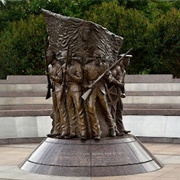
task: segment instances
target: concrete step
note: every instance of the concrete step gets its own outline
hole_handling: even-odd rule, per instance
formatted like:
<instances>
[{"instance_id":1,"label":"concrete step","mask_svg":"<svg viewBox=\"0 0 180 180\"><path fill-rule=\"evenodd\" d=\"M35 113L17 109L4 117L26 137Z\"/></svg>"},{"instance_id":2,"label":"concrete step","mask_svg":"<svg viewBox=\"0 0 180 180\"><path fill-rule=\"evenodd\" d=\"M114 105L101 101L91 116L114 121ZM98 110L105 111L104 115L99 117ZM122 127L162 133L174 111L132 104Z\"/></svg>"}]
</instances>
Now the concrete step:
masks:
<instances>
[{"instance_id":1,"label":"concrete step","mask_svg":"<svg viewBox=\"0 0 180 180\"><path fill-rule=\"evenodd\" d=\"M160 92L158 91L167 92L180 91L180 83L128 83L126 82L125 86L126 90L130 91L134 91L139 92L137 91L143 92L141 91L153 92L155 91Z\"/></svg>"},{"instance_id":2,"label":"concrete step","mask_svg":"<svg viewBox=\"0 0 180 180\"><path fill-rule=\"evenodd\" d=\"M157 115L162 116L160 115L165 116L180 116L180 110L178 109L124 109L123 111L123 115Z\"/></svg>"},{"instance_id":3,"label":"concrete step","mask_svg":"<svg viewBox=\"0 0 180 180\"><path fill-rule=\"evenodd\" d=\"M5 92L0 91L0 97L44 97L45 99L46 95L47 92L46 91L38 92L25 92L27 91L21 92L13 92L3 91Z\"/></svg>"},{"instance_id":4,"label":"concrete step","mask_svg":"<svg viewBox=\"0 0 180 180\"><path fill-rule=\"evenodd\" d=\"M180 96L127 96L127 97L122 99L122 102L125 104L142 104L140 105L147 104L147 105L154 104L173 104L180 105Z\"/></svg>"},{"instance_id":5,"label":"concrete step","mask_svg":"<svg viewBox=\"0 0 180 180\"><path fill-rule=\"evenodd\" d=\"M180 110L180 104L125 104L123 105L124 109L132 110L130 109L137 109L135 110L143 109L147 110L148 109L175 109Z\"/></svg>"},{"instance_id":6,"label":"concrete step","mask_svg":"<svg viewBox=\"0 0 180 180\"><path fill-rule=\"evenodd\" d=\"M52 104L52 100L50 97L47 101L45 98L46 97L0 97L0 106L9 105L15 105L13 106L24 104L24 105L28 105L32 104L30 105L37 104L35 105L40 104Z\"/></svg>"},{"instance_id":7,"label":"concrete step","mask_svg":"<svg viewBox=\"0 0 180 180\"><path fill-rule=\"evenodd\" d=\"M23 83L19 84L1 84L0 82L0 92L15 92L19 93L26 92L32 93L30 92L46 92L47 90L47 84L21 84Z\"/></svg>"},{"instance_id":8,"label":"concrete step","mask_svg":"<svg viewBox=\"0 0 180 180\"><path fill-rule=\"evenodd\" d=\"M18 109L14 110L0 110L0 117L12 117L27 116L49 116L52 111L52 109L28 109L30 110L21 109L17 110Z\"/></svg>"},{"instance_id":9,"label":"concrete step","mask_svg":"<svg viewBox=\"0 0 180 180\"><path fill-rule=\"evenodd\" d=\"M177 79L173 78L173 76L169 74L150 74L146 75L126 75L125 78L125 82L130 83L180 83L180 79L179 78Z\"/></svg>"},{"instance_id":10,"label":"concrete step","mask_svg":"<svg viewBox=\"0 0 180 180\"><path fill-rule=\"evenodd\" d=\"M170 92L166 91L126 91L126 96L180 96L180 91L168 91Z\"/></svg>"},{"instance_id":11,"label":"concrete step","mask_svg":"<svg viewBox=\"0 0 180 180\"><path fill-rule=\"evenodd\" d=\"M48 109L43 108L45 109L22 109L4 110L0 109L0 117L8 117L25 116L49 116L52 111L52 108L46 108ZM162 116L160 115L167 116L180 116L180 110L178 109L124 109L123 111L123 115L157 115Z\"/></svg>"},{"instance_id":12,"label":"concrete step","mask_svg":"<svg viewBox=\"0 0 180 180\"><path fill-rule=\"evenodd\" d=\"M47 82L47 77L44 75L30 75L26 76L22 75L15 76L17 75L9 75L6 80L0 80L0 84L6 84L4 83L9 84L46 84Z\"/></svg>"},{"instance_id":13,"label":"concrete step","mask_svg":"<svg viewBox=\"0 0 180 180\"><path fill-rule=\"evenodd\" d=\"M45 97L47 92L47 89L45 88L42 89L44 90L37 92L39 91L35 92L27 90L17 92L15 91L1 91L0 89L0 97ZM127 98L129 96L180 96L180 91L172 91L168 92L164 91L149 91L151 92L147 91L126 91Z\"/></svg>"},{"instance_id":14,"label":"concrete step","mask_svg":"<svg viewBox=\"0 0 180 180\"><path fill-rule=\"evenodd\" d=\"M52 105L50 104L32 104L34 105L28 104L29 105L25 104L20 104L22 105L15 105L17 106L11 105L6 105L0 106L0 110L22 110L37 109L52 109Z\"/></svg>"}]
</instances>

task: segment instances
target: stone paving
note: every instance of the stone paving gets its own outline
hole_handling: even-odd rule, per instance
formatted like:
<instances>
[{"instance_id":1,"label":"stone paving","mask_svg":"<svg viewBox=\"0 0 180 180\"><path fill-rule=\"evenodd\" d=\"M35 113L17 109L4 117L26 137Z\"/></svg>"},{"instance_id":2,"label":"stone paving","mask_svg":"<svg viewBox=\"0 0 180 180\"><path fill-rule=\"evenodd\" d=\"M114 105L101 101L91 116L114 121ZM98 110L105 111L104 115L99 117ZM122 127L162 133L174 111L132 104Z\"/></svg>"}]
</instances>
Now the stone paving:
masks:
<instances>
[{"instance_id":1,"label":"stone paving","mask_svg":"<svg viewBox=\"0 0 180 180\"><path fill-rule=\"evenodd\" d=\"M50 176L35 174L23 171L18 168L19 164L24 161L38 145L39 144L23 144L1 145L0 148L0 180L179 180L180 178L180 144L172 144L152 143L143 143L144 146L155 156L164 164L164 167L160 170L153 172L143 174L124 176L102 177L70 177L54 176Z\"/></svg>"}]
</instances>

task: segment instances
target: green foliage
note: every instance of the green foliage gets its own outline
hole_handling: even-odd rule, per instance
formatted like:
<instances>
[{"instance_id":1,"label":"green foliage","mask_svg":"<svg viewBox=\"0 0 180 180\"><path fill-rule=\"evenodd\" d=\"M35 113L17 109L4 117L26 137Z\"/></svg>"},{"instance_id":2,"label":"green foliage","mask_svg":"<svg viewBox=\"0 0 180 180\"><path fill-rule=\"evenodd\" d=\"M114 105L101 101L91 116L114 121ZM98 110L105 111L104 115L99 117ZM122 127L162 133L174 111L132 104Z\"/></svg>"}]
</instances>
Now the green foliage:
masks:
<instances>
[{"instance_id":1,"label":"green foliage","mask_svg":"<svg viewBox=\"0 0 180 180\"><path fill-rule=\"evenodd\" d=\"M42 57L44 54L44 48L46 44L46 37L47 37L45 21L41 15L41 8L47 9L53 12L68 16L77 17L98 23L105 27L114 33L119 35L124 38L123 44L120 53L126 52L129 48L133 48L132 54L133 56L131 63L127 71L132 74L167 73L173 74L176 77L180 77L180 10L179 12L180 5L179 1L168 1L146 0L141 1L137 0L52 0L23 0L21 1L6 1L5 6L0 0L0 61L1 65L0 78L6 78L7 75L30 74L44 74L44 60Z\"/></svg>"},{"instance_id":2,"label":"green foliage","mask_svg":"<svg viewBox=\"0 0 180 180\"><path fill-rule=\"evenodd\" d=\"M152 68L152 72L167 73L172 73L175 77L180 77L180 26L180 12L176 9L172 8L168 13L164 15L159 19L157 21L152 28L150 33L155 36L151 38L155 38L154 42L150 48L154 49L153 50L153 54L157 55L156 56L156 64Z\"/></svg>"},{"instance_id":3,"label":"green foliage","mask_svg":"<svg viewBox=\"0 0 180 180\"><path fill-rule=\"evenodd\" d=\"M25 1L20 1L16 2L6 1L6 2L5 6L1 1L0 6L0 33L8 24L9 23L13 21L17 21L21 18L25 18L27 15L26 11L27 9L27 5Z\"/></svg>"},{"instance_id":4,"label":"green foliage","mask_svg":"<svg viewBox=\"0 0 180 180\"><path fill-rule=\"evenodd\" d=\"M41 57L44 55L44 51L46 42L46 32L45 23L43 18L42 15L37 16L33 15L30 15L28 19L24 20L22 20L22 19L17 22L11 22L6 30L2 34L0 38L1 39L0 48L0 60L1 66L3 71L0 72L0 78L4 78L8 75L14 74L15 75L20 75L25 74L23 75L34 74L42 74L44 71L44 59Z\"/></svg>"}]
</instances>

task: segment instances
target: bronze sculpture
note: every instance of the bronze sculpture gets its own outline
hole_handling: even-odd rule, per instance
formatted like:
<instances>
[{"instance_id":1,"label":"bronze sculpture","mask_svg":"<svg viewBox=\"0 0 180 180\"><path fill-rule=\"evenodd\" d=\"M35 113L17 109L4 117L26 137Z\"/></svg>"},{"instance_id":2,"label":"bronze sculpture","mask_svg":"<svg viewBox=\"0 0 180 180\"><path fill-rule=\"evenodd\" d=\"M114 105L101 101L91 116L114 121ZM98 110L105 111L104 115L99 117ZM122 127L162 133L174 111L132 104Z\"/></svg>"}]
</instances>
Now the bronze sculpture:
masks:
<instances>
[{"instance_id":1,"label":"bronze sculpture","mask_svg":"<svg viewBox=\"0 0 180 180\"><path fill-rule=\"evenodd\" d=\"M97 116L96 107L96 101L98 100L105 115L109 128L110 133L109 133L112 137L116 136L115 131L115 125L111 114L109 109L106 96L105 83L105 79L102 79L96 83L93 87L92 84L93 82L98 79L99 75L100 75L107 69L108 65L99 58L96 58L96 60L89 63L85 65L84 70L85 81L86 87L92 88L92 91L87 100L87 107L88 111L89 119L92 129L92 135L94 138L95 139L99 140L101 137L101 130L99 120Z\"/></svg>"},{"instance_id":2,"label":"bronze sculpture","mask_svg":"<svg viewBox=\"0 0 180 180\"><path fill-rule=\"evenodd\" d=\"M62 86L63 80L63 70L62 66L59 61L58 61L54 52L50 50L48 50L47 53L47 60L49 61L48 70L48 74L46 74L50 77L52 86L52 92L53 110L53 114L54 114L53 118L53 122L52 124L53 126L51 134L48 134L48 137L64 136L68 135L68 128L69 130L67 119L67 114L65 104L65 100L63 96L63 84Z\"/></svg>"},{"instance_id":3,"label":"bronze sculpture","mask_svg":"<svg viewBox=\"0 0 180 180\"><path fill-rule=\"evenodd\" d=\"M66 80L66 84L67 92L66 97L67 107L69 118L69 122L70 134L68 138L73 138L77 137L76 130L77 132L76 127L79 131L80 137L82 139L86 139L87 133L87 124L86 122L84 110L83 103L81 96L82 94L82 90L83 74L81 65L77 60L76 58L71 57L67 63Z\"/></svg>"},{"instance_id":4,"label":"bronze sculpture","mask_svg":"<svg viewBox=\"0 0 180 180\"><path fill-rule=\"evenodd\" d=\"M119 56L119 49L121 46L123 38L112 33L98 24L75 18L67 17L44 10L43 11L46 21L48 25L49 43L46 59L48 66L47 70L48 88L47 99L50 94L50 88L52 88L53 106L53 114L52 112L53 126L51 132L48 136L39 146L25 162L20 165L21 169L42 174L64 176L86 176L90 177L97 176L113 176L134 174L150 172L162 168L162 164L142 145L138 139L129 133L130 131L125 130L122 119L122 114L123 106L121 98L125 98L124 78L126 73L125 68L128 66L131 55L128 54L131 49L123 55Z\"/></svg>"},{"instance_id":5,"label":"bronze sculpture","mask_svg":"<svg viewBox=\"0 0 180 180\"><path fill-rule=\"evenodd\" d=\"M130 57L131 59L132 55L126 55L111 71L111 75L109 78L109 84L107 92L110 106L111 108L111 112L116 123L116 128L117 126L116 132L120 135L127 134L131 132L126 130L125 130L122 119L123 104L121 98L125 98L126 97L125 90L125 76L126 72L125 68L129 65L130 61Z\"/></svg>"},{"instance_id":6,"label":"bronze sculpture","mask_svg":"<svg viewBox=\"0 0 180 180\"><path fill-rule=\"evenodd\" d=\"M60 129L66 129L64 130L58 130L59 134L55 131L48 135L49 137L68 138L80 137L83 141L88 138L100 139L104 131L109 131L102 137L109 136L113 137L117 136L121 136L125 133L130 133L124 129L122 122L122 102L118 92L115 105L108 102L112 101L111 84L114 82L113 86L114 90L119 92L119 86L124 87L124 71L120 72L126 67L122 67L123 58L118 61L119 49L121 47L123 38L112 33L101 26L94 23L75 18L69 18L52 13L46 10L43 10L48 26L49 40L49 51L53 52L55 56L61 56L65 61L60 79L63 79L63 90L60 90L61 94L63 93L64 103L61 99L55 99L53 96L53 102L57 101L59 104L53 106L55 116L53 121L56 122L54 127L61 125ZM98 104L103 115L103 118L98 116L99 113L96 107ZM89 88L89 92L83 103L83 98L81 98ZM107 126L105 130L101 125L101 121L105 121ZM118 72L114 73L117 67L121 68ZM62 108L66 110L66 112L60 114ZM62 102L64 107L59 107ZM59 109L59 119L58 116L57 109ZM127 52L123 57L127 57Z\"/></svg>"}]
</instances>

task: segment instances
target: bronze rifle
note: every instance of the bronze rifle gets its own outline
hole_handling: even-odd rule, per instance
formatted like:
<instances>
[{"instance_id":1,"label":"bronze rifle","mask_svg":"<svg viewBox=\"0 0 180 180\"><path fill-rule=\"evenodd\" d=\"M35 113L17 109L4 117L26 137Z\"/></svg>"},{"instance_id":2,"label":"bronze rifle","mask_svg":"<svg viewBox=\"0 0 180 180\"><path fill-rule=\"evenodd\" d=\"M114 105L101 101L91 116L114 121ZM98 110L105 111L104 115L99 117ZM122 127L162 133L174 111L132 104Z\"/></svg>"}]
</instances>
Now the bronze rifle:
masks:
<instances>
[{"instance_id":1,"label":"bronze rifle","mask_svg":"<svg viewBox=\"0 0 180 180\"><path fill-rule=\"evenodd\" d=\"M48 65L46 52L45 50L45 63L46 69L47 83L48 81L47 90L46 99L49 99L51 96L51 92L52 86L50 78L48 72L49 72L48 67Z\"/></svg>"},{"instance_id":2,"label":"bronze rifle","mask_svg":"<svg viewBox=\"0 0 180 180\"><path fill-rule=\"evenodd\" d=\"M93 87L94 87L96 83L102 79L106 73L119 63L132 49L133 48L130 49L120 58L112 65L103 72L91 85L92 88L88 89L81 97L85 100L87 99L91 92Z\"/></svg>"}]
</instances>

